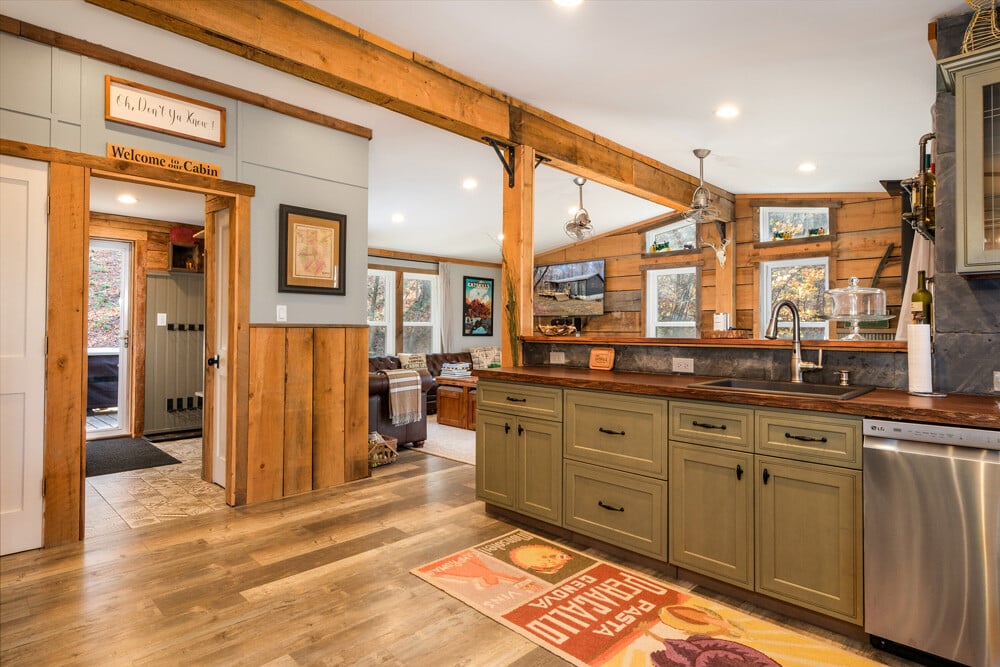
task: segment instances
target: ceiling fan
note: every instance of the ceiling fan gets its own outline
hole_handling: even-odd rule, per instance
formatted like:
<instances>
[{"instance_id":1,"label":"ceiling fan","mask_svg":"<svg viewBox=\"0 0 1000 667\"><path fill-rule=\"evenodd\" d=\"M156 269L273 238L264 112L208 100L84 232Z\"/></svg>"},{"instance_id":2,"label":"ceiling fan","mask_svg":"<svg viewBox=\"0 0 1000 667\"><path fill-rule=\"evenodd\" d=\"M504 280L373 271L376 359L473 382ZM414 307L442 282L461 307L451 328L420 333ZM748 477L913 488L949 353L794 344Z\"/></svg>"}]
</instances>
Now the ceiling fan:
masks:
<instances>
[{"instance_id":1,"label":"ceiling fan","mask_svg":"<svg viewBox=\"0 0 1000 667\"><path fill-rule=\"evenodd\" d=\"M589 238L593 235L594 231L593 225L588 212L583 206L583 186L587 180L581 177L577 177L572 180L579 188L579 206L572 219L566 222L564 226L564 230L569 237L578 240L583 240Z\"/></svg>"},{"instance_id":2,"label":"ceiling fan","mask_svg":"<svg viewBox=\"0 0 1000 667\"><path fill-rule=\"evenodd\" d=\"M726 235L726 224L721 218L720 210L712 203L711 194L704 181L704 159L712 152L708 149L694 149L693 154L699 159L699 185L692 194L691 209L663 221L667 223L689 221L698 224L714 222L718 230L721 244L717 247L713 242L703 242L701 246L713 248L720 263L724 267L726 259L726 249L730 242Z\"/></svg>"}]
</instances>

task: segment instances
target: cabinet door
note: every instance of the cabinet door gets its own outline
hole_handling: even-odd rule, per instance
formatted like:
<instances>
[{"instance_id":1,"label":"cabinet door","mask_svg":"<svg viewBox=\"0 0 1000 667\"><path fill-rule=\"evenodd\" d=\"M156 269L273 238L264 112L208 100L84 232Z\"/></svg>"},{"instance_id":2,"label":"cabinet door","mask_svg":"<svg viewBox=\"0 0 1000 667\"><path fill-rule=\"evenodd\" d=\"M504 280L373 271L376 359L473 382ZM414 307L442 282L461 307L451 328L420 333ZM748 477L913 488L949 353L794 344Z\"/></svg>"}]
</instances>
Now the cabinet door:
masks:
<instances>
[{"instance_id":1,"label":"cabinet door","mask_svg":"<svg viewBox=\"0 0 1000 667\"><path fill-rule=\"evenodd\" d=\"M549 522L562 525L562 427L560 423L520 417L517 424L517 485L515 510Z\"/></svg>"},{"instance_id":2,"label":"cabinet door","mask_svg":"<svg viewBox=\"0 0 1000 667\"><path fill-rule=\"evenodd\" d=\"M669 551L672 564L708 575L747 589L753 589L753 458L751 454L670 442L669 523Z\"/></svg>"},{"instance_id":3,"label":"cabinet door","mask_svg":"<svg viewBox=\"0 0 1000 667\"><path fill-rule=\"evenodd\" d=\"M756 577L757 591L855 623L862 623L862 539L861 471L758 456L756 463L757 542Z\"/></svg>"},{"instance_id":4,"label":"cabinet door","mask_svg":"<svg viewBox=\"0 0 1000 667\"><path fill-rule=\"evenodd\" d=\"M476 433L476 498L500 506L513 509L515 502L517 432L516 434L517 418L504 414L489 412L480 412L478 416L478 425Z\"/></svg>"}]
</instances>

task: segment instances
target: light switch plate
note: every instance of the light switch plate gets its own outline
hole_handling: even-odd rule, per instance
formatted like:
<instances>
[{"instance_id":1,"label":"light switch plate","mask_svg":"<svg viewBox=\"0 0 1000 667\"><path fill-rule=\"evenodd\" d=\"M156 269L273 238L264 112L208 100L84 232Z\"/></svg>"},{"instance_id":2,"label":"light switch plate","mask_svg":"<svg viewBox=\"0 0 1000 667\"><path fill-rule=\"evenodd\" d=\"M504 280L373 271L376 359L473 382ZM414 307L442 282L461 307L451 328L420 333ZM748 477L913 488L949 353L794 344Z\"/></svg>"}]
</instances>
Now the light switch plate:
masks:
<instances>
[{"instance_id":1,"label":"light switch plate","mask_svg":"<svg viewBox=\"0 0 1000 667\"><path fill-rule=\"evenodd\" d=\"M282 304L276 306L276 322L287 322L287 306Z\"/></svg>"},{"instance_id":2,"label":"light switch plate","mask_svg":"<svg viewBox=\"0 0 1000 667\"><path fill-rule=\"evenodd\" d=\"M1000 392L1000 370L994 370L993 373L993 392Z\"/></svg>"},{"instance_id":3,"label":"light switch plate","mask_svg":"<svg viewBox=\"0 0 1000 667\"><path fill-rule=\"evenodd\" d=\"M167 326L167 313L156 313L156 326Z\"/></svg>"},{"instance_id":4,"label":"light switch plate","mask_svg":"<svg viewBox=\"0 0 1000 667\"><path fill-rule=\"evenodd\" d=\"M566 357L565 352L561 351L550 351L549 356L549 364L566 364Z\"/></svg>"}]
</instances>

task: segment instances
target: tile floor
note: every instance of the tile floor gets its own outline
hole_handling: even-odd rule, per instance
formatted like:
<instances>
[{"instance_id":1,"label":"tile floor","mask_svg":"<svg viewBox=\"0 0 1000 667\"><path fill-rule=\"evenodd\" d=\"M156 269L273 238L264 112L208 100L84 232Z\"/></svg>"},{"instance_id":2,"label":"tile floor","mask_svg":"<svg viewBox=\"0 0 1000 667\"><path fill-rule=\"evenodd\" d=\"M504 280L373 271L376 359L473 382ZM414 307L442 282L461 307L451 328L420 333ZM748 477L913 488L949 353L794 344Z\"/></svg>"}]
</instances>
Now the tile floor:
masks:
<instances>
[{"instance_id":1,"label":"tile floor","mask_svg":"<svg viewBox=\"0 0 1000 667\"><path fill-rule=\"evenodd\" d=\"M86 478L86 510L85 537L92 537L163 522L171 519L200 514L226 508L224 488L201 480L202 439L194 438L155 444L179 460L178 464Z\"/></svg>"}]
</instances>

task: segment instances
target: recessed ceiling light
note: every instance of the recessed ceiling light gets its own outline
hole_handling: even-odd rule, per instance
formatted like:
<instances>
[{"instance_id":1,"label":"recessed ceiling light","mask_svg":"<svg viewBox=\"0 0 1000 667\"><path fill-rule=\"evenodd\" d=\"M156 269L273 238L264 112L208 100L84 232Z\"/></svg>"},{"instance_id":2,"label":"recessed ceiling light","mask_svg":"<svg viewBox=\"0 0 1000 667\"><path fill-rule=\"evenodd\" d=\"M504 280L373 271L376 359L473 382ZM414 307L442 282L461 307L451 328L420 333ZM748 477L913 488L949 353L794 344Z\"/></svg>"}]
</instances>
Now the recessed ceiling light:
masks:
<instances>
[{"instance_id":1,"label":"recessed ceiling light","mask_svg":"<svg viewBox=\"0 0 1000 667\"><path fill-rule=\"evenodd\" d=\"M120 203L129 205L138 203L138 199L132 195L128 194L122 194L117 197L117 201Z\"/></svg>"},{"instance_id":2,"label":"recessed ceiling light","mask_svg":"<svg viewBox=\"0 0 1000 667\"><path fill-rule=\"evenodd\" d=\"M817 167L815 163L810 162L806 161L797 166L798 171L805 173L810 173L816 171Z\"/></svg>"},{"instance_id":3,"label":"recessed ceiling light","mask_svg":"<svg viewBox=\"0 0 1000 667\"><path fill-rule=\"evenodd\" d=\"M716 111L715 115L720 118L727 119L731 119L737 117L740 112L739 108L733 105L728 104L720 106Z\"/></svg>"},{"instance_id":4,"label":"recessed ceiling light","mask_svg":"<svg viewBox=\"0 0 1000 667\"><path fill-rule=\"evenodd\" d=\"M567 8L577 7L581 5L583 0L553 0L555 4L561 7L569 7Z\"/></svg>"},{"instance_id":5,"label":"recessed ceiling light","mask_svg":"<svg viewBox=\"0 0 1000 667\"><path fill-rule=\"evenodd\" d=\"M404 222L405 219L403 213L395 213L391 215L391 222L397 224Z\"/></svg>"},{"instance_id":6,"label":"recessed ceiling light","mask_svg":"<svg viewBox=\"0 0 1000 667\"><path fill-rule=\"evenodd\" d=\"M475 178L469 177L464 179L462 183L462 187L467 190L475 190L478 186L478 182Z\"/></svg>"}]
</instances>

